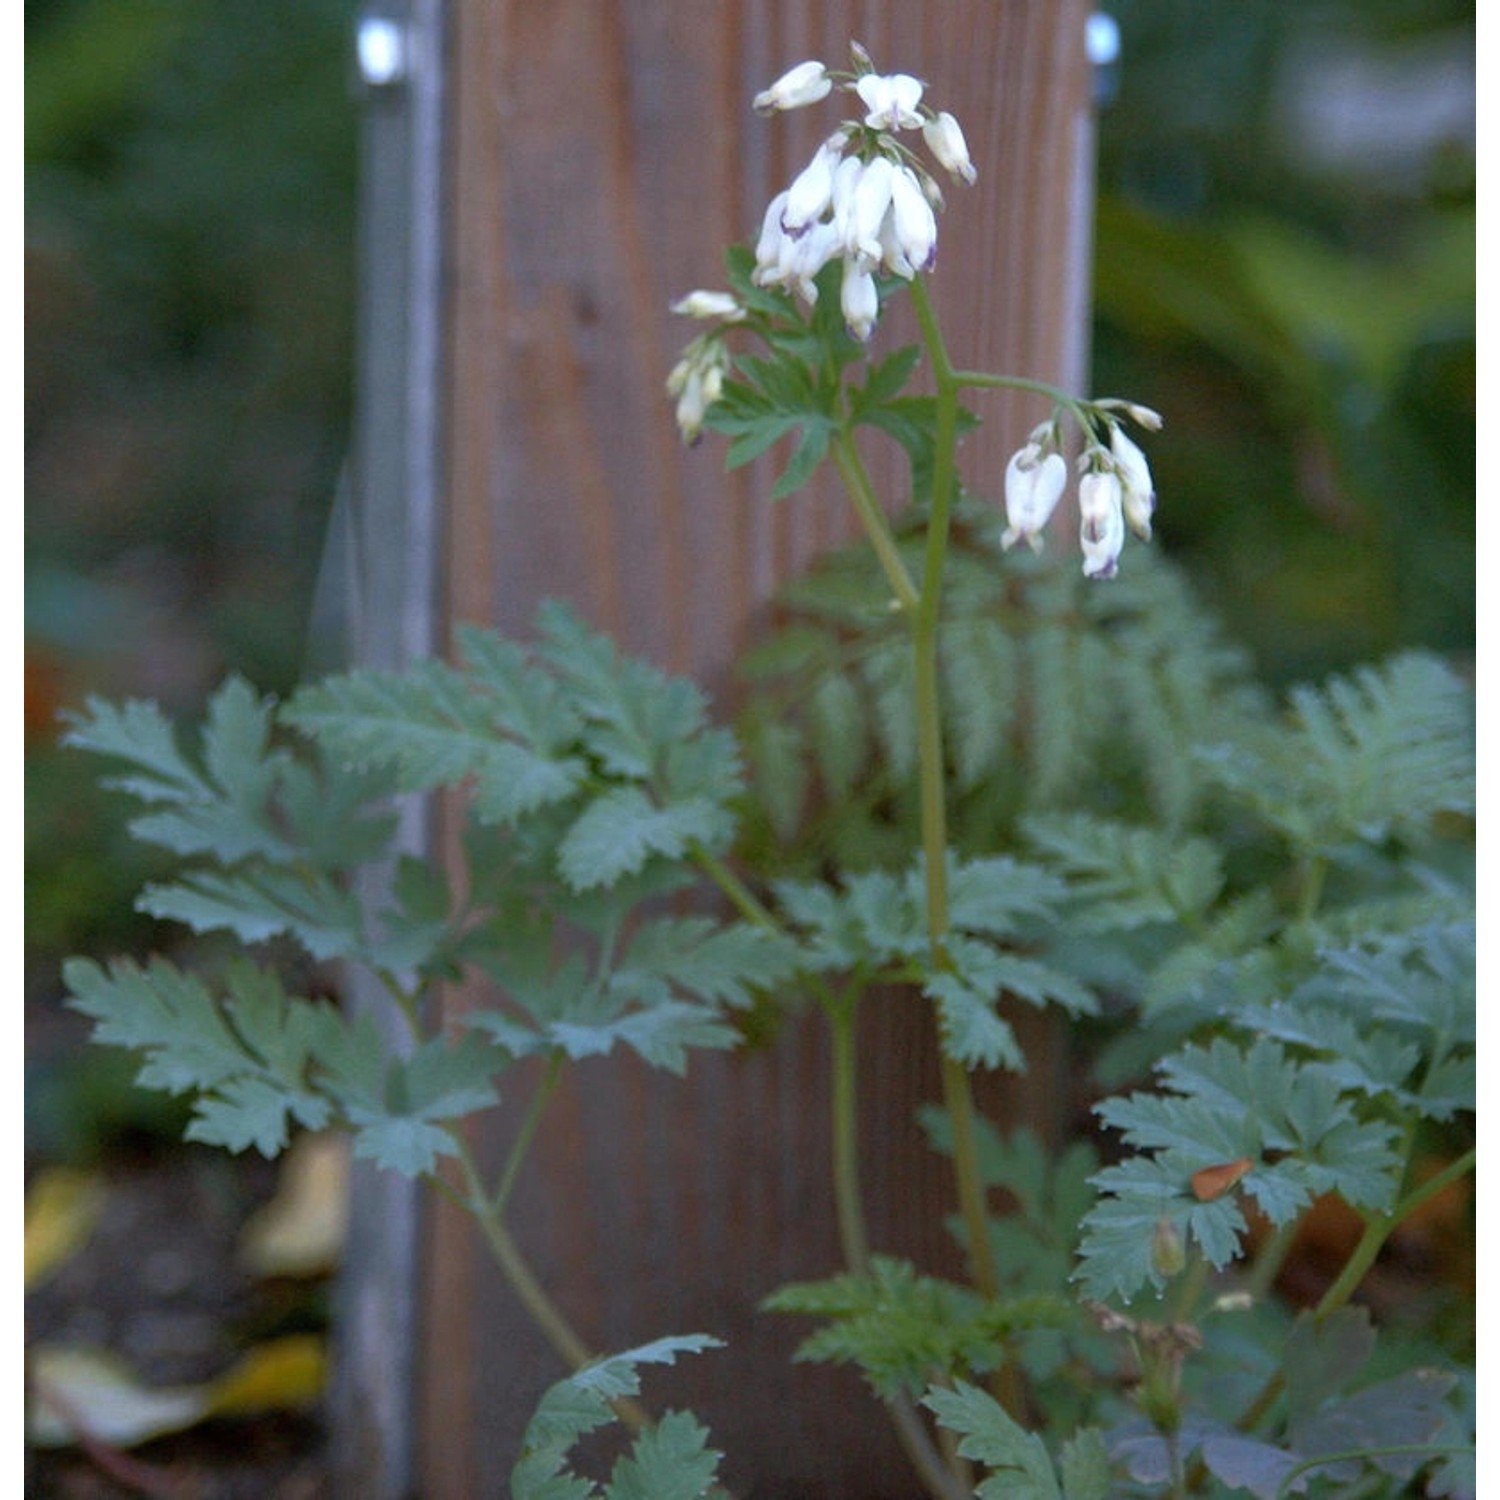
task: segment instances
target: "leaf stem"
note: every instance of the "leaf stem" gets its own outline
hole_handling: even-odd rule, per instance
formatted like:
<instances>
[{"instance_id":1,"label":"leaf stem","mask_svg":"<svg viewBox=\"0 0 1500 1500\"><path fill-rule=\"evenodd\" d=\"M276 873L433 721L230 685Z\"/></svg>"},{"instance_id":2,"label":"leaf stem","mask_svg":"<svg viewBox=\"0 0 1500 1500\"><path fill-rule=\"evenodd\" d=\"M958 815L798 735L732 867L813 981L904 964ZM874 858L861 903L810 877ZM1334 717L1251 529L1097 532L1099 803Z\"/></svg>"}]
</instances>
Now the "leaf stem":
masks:
<instances>
[{"instance_id":1,"label":"leaf stem","mask_svg":"<svg viewBox=\"0 0 1500 1500\"><path fill-rule=\"evenodd\" d=\"M564 1054L556 1050L548 1059L545 1072L538 1084L510 1150L493 1196L488 1201L488 1208L497 1219L503 1219L510 1195L521 1166L545 1110L560 1080L564 1063Z\"/></svg>"},{"instance_id":2,"label":"leaf stem","mask_svg":"<svg viewBox=\"0 0 1500 1500\"><path fill-rule=\"evenodd\" d=\"M846 427L840 431L832 447L833 458L855 510L894 594L897 605L910 616L920 605L917 589L896 546L884 513L875 496L873 486L851 431Z\"/></svg>"},{"instance_id":3,"label":"leaf stem","mask_svg":"<svg viewBox=\"0 0 1500 1500\"><path fill-rule=\"evenodd\" d=\"M439 1186L472 1214L505 1279L548 1343L574 1372L594 1362L595 1357L550 1297L516 1243L492 1201L485 1195L477 1167L465 1143L455 1134L458 1159L465 1178L466 1192L458 1193L440 1178L434 1179ZM637 1433L653 1425L644 1409L631 1398L621 1398L611 1403L620 1420Z\"/></svg>"}]
</instances>

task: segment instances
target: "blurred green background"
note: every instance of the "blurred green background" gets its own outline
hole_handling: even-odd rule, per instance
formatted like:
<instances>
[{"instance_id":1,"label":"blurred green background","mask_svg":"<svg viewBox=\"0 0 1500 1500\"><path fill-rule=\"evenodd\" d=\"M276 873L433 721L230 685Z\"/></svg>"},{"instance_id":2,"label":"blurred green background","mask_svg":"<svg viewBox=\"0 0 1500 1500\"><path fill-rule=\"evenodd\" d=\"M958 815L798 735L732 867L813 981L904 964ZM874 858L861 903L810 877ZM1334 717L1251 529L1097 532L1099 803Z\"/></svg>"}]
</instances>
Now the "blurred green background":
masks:
<instances>
[{"instance_id":1,"label":"blurred green background","mask_svg":"<svg viewBox=\"0 0 1500 1500\"><path fill-rule=\"evenodd\" d=\"M25 10L27 223L26 822L27 1018L44 1038L60 956L144 946L152 934L129 907L146 869L90 759L57 749L55 712L89 692L153 696L186 715L231 668L275 692L298 678L324 530L347 446L352 376L358 116L349 63L351 0L28 0ZM1473 657L1475 385L1474 5L1423 0L1114 0L1123 61L1108 73L1100 131L1095 391L1128 394L1168 413L1168 430L1152 444L1162 549L1183 564L1276 683L1307 677L1409 644L1428 645L1465 668ZM74 1154L112 1124L119 1094L44 1065L28 1095L30 1149Z\"/></svg>"}]
</instances>

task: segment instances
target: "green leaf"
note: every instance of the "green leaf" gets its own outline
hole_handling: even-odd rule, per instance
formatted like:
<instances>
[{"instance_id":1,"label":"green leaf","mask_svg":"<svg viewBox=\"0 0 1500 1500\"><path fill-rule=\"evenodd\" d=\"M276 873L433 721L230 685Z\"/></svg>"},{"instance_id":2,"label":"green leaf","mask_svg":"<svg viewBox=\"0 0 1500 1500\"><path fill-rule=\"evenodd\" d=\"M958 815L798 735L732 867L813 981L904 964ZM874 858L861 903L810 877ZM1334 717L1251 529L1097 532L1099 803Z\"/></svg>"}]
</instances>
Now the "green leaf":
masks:
<instances>
[{"instance_id":1,"label":"green leaf","mask_svg":"<svg viewBox=\"0 0 1500 1500\"><path fill-rule=\"evenodd\" d=\"M1109 1500L1113 1484L1109 1456L1102 1433L1097 1428L1087 1427L1079 1430L1062 1446L1058 1466L1062 1482L1063 1500Z\"/></svg>"},{"instance_id":2,"label":"green leaf","mask_svg":"<svg viewBox=\"0 0 1500 1500\"><path fill-rule=\"evenodd\" d=\"M960 1436L959 1455L985 1464L993 1473L981 1483L976 1493L980 1500L1062 1500L1054 1468L1042 1439L1020 1427L994 1399L975 1386L959 1381L951 1390L933 1387L922 1401L934 1413L939 1424Z\"/></svg>"},{"instance_id":3,"label":"green leaf","mask_svg":"<svg viewBox=\"0 0 1500 1500\"><path fill-rule=\"evenodd\" d=\"M290 1120L316 1130L330 1121L330 1104L316 1089L310 1067L328 1026L338 1024L332 1008L288 996L276 976L239 959L225 968L226 999L218 1001L201 980L157 959L144 969L125 960L113 962L107 971L91 961L74 959L63 967L69 1005L96 1020L95 1041L142 1051L145 1060L137 1081L143 1087L196 1095L189 1137L238 1151L252 1145L269 1157L286 1146Z\"/></svg>"},{"instance_id":4,"label":"green leaf","mask_svg":"<svg viewBox=\"0 0 1500 1500\"><path fill-rule=\"evenodd\" d=\"M658 807L644 791L631 785L614 789L593 800L573 824L558 847L558 870L576 892L613 884L623 876L639 872L653 856L678 860L696 843L717 847L725 832L725 815L715 803L700 797L672 805Z\"/></svg>"},{"instance_id":5,"label":"green leaf","mask_svg":"<svg viewBox=\"0 0 1500 1500\"><path fill-rule=\"evenodd\" d=\"M512 1500L581 1500L601 1493L595 1481L573 1475L568 1466L569 1451L578 1440L614 1420L613 1401L638 1395L640 1364L674 1364L678 1355L722 1346L721 1341L704 1335L662 1338L590 1365L550 1387L541 1399L523 1437L522 1454L511 1475ZM628 1484L647 1473L660 1483L674 1483L673 1470L696 1476L702 1473L704 1446L682 1420L674 1420L666 1447L649 1448L644 1456L647 1468L630 1472Z\"/></svg>"},{"instance_id":6,"label":"green leaf","mask_svg":"<svg viewBox=\"0 0 1500 1500\"><path fill-rule=\"evenodd\" d=\"M354 897L317 872L254 867L238 873L220 873L209 870L187 874L171 884L148 884L137 900L137 908L160 919L180 921L196 932L231 931L245 943L255 944L285 933L297 939L317 961L361 953L363 939L359 909Z\"/></svg>"},{"instance_id":7,"label":"green leaf","mask_svg":"<svg viewBox=\"0 0 1500 1500\"><path fill-rule=\"evenodd\" d=\"M134 836L182 854L210 854L229 864L256 854L274 859L289 858L293 849L269 815L272 793L289 760L285 751L269 749L270 708L242 679L230 678L210 699L203 736L204 768L200 770L179 748L172 729L155 705L133 700L117 707L97 698L88 698L84 714L64 714L69 729L63 743L123 761L132 768L131 774L109 778L106 782L156 809L131 821Z\"/></svg>"},{"instance_id":8,"label":"green leaf","mask_svg":"<svg viewBox=\"0 0 1500 1500\"><path fill-rule=\"evenodd\" d=\"M666 1412L655 1426L636 1436L629 1453L615 1464L606 1493L607 1500L697 1500L712 1492L722 1454L708 1446L709 1432L688 1412Z\"/></svg>"},{"instance_id":9,"label":"green leaf","mask_svg":"<svg viewBox=\"0 0 1500 1500\"><path fill-rule=\"evenodd\" d=\"M649 1005L666 1000L677 990L709 1003L741 1009L750 1005L757 991L771 992L796 972L799 956L797 946L774 930L744 922L721 924L708 917L655 918L638 928L607 982L612 996Z\"/></svg>"},{"instance_id":10,"label":"green leaf","mask_svg":"<svg viewBox=\"0 0 1500 1500\"><path fill-rule=\"evenodd\" d=\"M474 778L476 803L490 820L507 823L572 794L585 772L581 759L561 752L574 722L563 706L550 703L548 686L493 681L489 691L458 669L437 660L422 660L400 673L356 672L301 689L283 713L283 719L315 737L344 763L357 767L386 766L394 768L401 791L420 792Z\"/></svg>"}]
</instances>

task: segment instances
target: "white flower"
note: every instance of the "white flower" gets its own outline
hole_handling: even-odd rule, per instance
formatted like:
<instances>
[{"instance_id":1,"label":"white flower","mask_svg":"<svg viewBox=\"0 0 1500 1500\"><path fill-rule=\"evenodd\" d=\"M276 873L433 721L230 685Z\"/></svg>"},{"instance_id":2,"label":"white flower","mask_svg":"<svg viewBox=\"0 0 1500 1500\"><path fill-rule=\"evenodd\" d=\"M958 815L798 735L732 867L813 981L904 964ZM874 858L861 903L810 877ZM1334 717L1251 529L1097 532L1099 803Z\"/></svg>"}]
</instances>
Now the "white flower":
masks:
<instances>
[{"instance_id":1,"label":"white flower","mask_svg":"<svg viewBox=\"0 0 1500 1500\"><path fill-rule=\"evenodd\" d=\"M785 236L780 224L788 196L784 189L772 199L765 213L755 253L757 268L768 268L777 264L781 243Z\"/></svg>"},{"instance_id":2,"label":"white flower","mask_svg":"<svg viewBox=\"0 0 1500 1500\"><path fill-rule=\"evenodd\" d=\"M1096 578L1114 577L1119 556L1124 544L1123 488L1119 476L1113 471L1094 469L1083 474L1079 485L1080 543L1084 556L1083 570L1086 576Z\"/></svg>"},{"instance_id":3,"label":"white flower","mask_svg":"<svg viewBox=\"0 0 1500 1500\"><path fill-rule=\"evenodd\" d=\"M841 309L850 335L863 342L869 338L879 313L878 296L873 274L853 259L846 259L844 266L841 293Z\"/></svg>"},{"instance_id":4,"label":"white flower","mask_svg":"<svg viewBox=\"0 0 1500 1500\"><path fill-rule=\"evenodd\" d=\"M1042 531L1061 497L1067 481L1067 466L1059 452L1045 450L1040 442L1032 440L1011 457L1005 473L1005 498L1008 526L1001 538L1002 547L1008 549L1022 539L1035 550L1040 550Z\"/></svg>"},{"instance_id":5,"label":"white flower","mask_svg":"<svg viewBox=\"0 0 1500 1500\"><path fill-rule=\"evenodd\" d=\"M1150 539L1155 499L1153 482L1144 452L1117 426L1112 426L1111 445L1122 487L1124 516L1133 531L1143 539Z\"/></svg>"},{"instance_id":6,"label":"white flower","mask_svg":"<svg viewBox=\"0 0 1500 1500\"><path fill-rule=\"evenodd\" d=\"M923 83L911 75L901 74L885 75L866 73L856 81L856 91L868 110L864 123L872 129L891 130L918 128L924 123L917 111L924 89Z\"/></svg>"},{"instance_id":7,"label":"white flower","mask_svg":"<svg viewBox=\"0 0 1500 1500\"><path fill-rule=\"evenodd\" d=\"M832 81L823 62L809 60L798 64L786 72L767 89L756 95L753 101L753 110L763 115L801 107L817 102L826 96L832 88Z\"/></svg>"},{"instance_id":8,"label":"white flower","mask_svg":"<svg viewBox=\"0 0 1500 1500\"><path fill-rule=\"evenodd\" d=\"M699 289L692 292L671 305L670 310L674 313L701 319L717 318L732 321L743 319L746 310L732 293Z\"/></svg>"},{"instance_id":9,"label":"white flower","mask_svg":"<svg viewBox=\"0 0 1500 1500\"><path fill-rule=\"evenodd\" d=\"M825 142L787 190L787 198L781 216L781 229L794 238L802 234L827 211L831 203L835 171L842 159L843 135L837 134Z\"/></svg>"},{"instance_id":10,"label":"white flower","mask_svg":"<svg viewBox=\"0 0 1500 1500\"><path fill-rule=\"evenodd\" d=\"M880 230L891 202L893 182L896 170L885 156L877 156L864 164L852 191L843 243L847 254L860 256L867 267L878 263L882 257Z\"/></svg>"},{"instance_id":11,"label":"white flower","mask_svg":"<svg viewBox=\"0 0 1500 1500\"><path fill-rule=\"evenodd\" d=\"M937 161L956 179L972 185L977 177L961 127L953 115L945 110L923 124L924 139Z\"/></svg>"},{"instance_id":12,"label":"white flower","mask_svg":"<svg viewBox=\"0 0 1500 1500\"><path fill-rule=\"evenodd\" d=\"M890 189L890 200L895 242L905 260L918 271L929 270L935 261L937 230L935 215L923 192L915 173L906 165L895 170Z\"/></svg>"}]
</instances>

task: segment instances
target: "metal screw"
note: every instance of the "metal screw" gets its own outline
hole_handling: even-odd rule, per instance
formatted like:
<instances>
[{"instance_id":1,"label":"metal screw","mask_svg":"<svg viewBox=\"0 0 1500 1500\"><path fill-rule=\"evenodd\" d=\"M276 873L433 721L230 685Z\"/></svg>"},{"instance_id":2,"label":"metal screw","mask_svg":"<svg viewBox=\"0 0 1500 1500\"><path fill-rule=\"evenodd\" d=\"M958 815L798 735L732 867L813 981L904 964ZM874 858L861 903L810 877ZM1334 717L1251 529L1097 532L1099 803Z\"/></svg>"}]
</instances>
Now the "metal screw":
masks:
<instances>
[{"instance_id":1,"label":"metal screw","mask_svg":"<svg viewBox=\"0 0 1500 1500\"><path fill-rule=\"evenodd\" d=\"M386 89L404 82L408 74L410 65L407 30L402 23L388 16L367 15L360 18L356 30L355 47L359 76L366 86L373 89Z\"/></svg>"}]
</instances>

